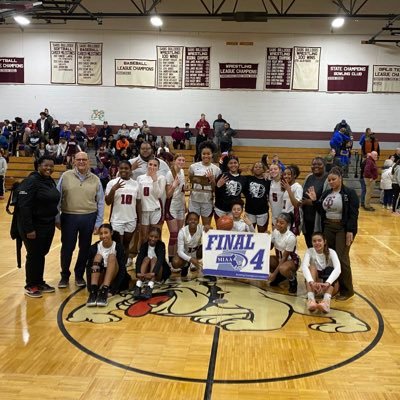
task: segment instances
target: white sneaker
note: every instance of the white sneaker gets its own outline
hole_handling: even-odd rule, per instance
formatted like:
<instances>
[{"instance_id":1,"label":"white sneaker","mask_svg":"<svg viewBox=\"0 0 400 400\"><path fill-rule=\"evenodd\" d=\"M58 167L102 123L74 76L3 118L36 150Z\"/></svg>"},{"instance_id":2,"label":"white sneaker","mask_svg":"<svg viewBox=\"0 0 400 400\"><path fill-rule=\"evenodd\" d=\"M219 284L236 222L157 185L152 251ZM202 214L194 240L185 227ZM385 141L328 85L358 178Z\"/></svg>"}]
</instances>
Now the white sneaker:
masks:
<instances>
[{"instance_id":1,"label":"white sneaker","mask_svg":"<svg viewBox=\"0 0 400 400\"><path fill-rule=\"evenodd\" d=\"M129 267L132 263L133 259L129 257L128 258L126 262L126 267Z\"/></svg>"}]
</instances>

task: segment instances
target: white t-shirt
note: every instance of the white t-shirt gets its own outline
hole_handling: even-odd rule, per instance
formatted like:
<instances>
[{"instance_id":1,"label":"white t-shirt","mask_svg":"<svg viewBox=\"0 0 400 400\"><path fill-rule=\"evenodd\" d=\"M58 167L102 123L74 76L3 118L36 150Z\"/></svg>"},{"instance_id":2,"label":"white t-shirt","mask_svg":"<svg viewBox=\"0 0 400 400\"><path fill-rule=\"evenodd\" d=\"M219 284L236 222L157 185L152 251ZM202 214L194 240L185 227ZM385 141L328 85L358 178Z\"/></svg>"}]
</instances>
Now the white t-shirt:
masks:
<instances>
[{"instance_id":1,"label":"white t-shirt","mask_svg":"<svg viewBox=\"0 0 400 400\"><path fill-rule=\"evenodd\" d=\"M148 165L147 167L148 162L143 160L140 156L134 158L129 160L132 166L134 162L138 160L139 162L139 167L136 169L132 171L132 178L136 180L138 176L143 175L147 173ZM164 161L160 159L158 159L160 163L159 168L158 175L161 175L165 177L166 175L170 170L168 164Z\"/></svg>"},{"instance_id":2,"label":"white t-shirt","mask_svg":"<svg viewBox=\"0 0 400 400\"><path fill-rule=\"evenodd\" d=\"M193 236L191 235L189 230L189 226L187 225L180 229L178 236L178 241L177 252L179 257L188 262L189 262L191 257L196 258L196 252L199 246L201 246L202 240L203 227L201 224L197 224L197 229Z\"/></svg>"},{"instance_id":3,"label":"white t-shirt","mask_svg":"<svg viewBox=\"0 0 400 400\"><path fill-rule=\"evenodd\" d=\"M314 248L309 248L306 252L302 264L302 269L304 277L307 282L312 282L313 280L309 267L314 264L318 271L322 271L329 266L334 268L332 272L326 282L331 284L339 278L341 271L341 266L337 254L334 250L329 248L329 259L327 264L325 254L320 254L316 252Z\"/></svg>"},{"instance_id":4,"label":"white t-shirt","mask_svg":"<svg viewBox=\"0 0 400 400\"><path fill-rule=\"evenodd\" d=\"M142 175L137 178L137 182L139 186L138 199L141 199L141 207L142 211L154 211L163 207L161 201L162 195L165 191L165 176L158 176L156 181L153 181L152 177L146 175Z\"/></svg>"},{"instance_id":5,"label":"white t-shirt","mask_svg":"<svg viewBox=\"0 0 400 400\"><path fill-rule=\"evenodd\" d=\"M185 175L183 170L181 169L177 175L179 180L179 184L174 190L171 200L170 209L173 210L180 210L185 209L185 190L184 192L185 184ZM171 171L169 171L166 176L166 184L171 185L173 184L174 180L174 178Z\"/></svg>"},{"instance_id":6,"label":"white t-shirt","mask_svg":"<svg viewBox=\"0 0 400 400\"><path fill-rule=\"evenodd\" d=\"M272 232L271 237L271 243L273 243L276 250L278 250L280 254L280 258L284 251L286 251L290 253L295 252L296 248L297 242L296 236L289 230L288 230L283 234L282 234L276 229L275 228ZM288 259L291 259L291 256L289 255Z\"/></svg>"},{"instance_id":7,"label":"white t-shirt","mask_svg":"<svg viewBox=\"0 0 400 400\"><path fill-rule=\"evenodd\" d=\"M276 220L278 216L282 211L283 205L283 196L284 192L282 191L280 179L279 181L272 180L270 188L269 201L271 209L272 219L272 224L275 224Z\"/></svg>"},{"instance_id":8,"label":"white t-shirt","mask_svg":"<svg viewBox=\"0 0 400 400\"><path fill-rule=\"evenodd\" d=\"M97 246L97 253L101 255L103 259L104 267L107 268L108 263L108 259L109 255L113 254L116 255L116 242L113 241L111 246L108 248L104 247L101 241L100 241Z\"/></svg>"},{"instance_id":9,"label":"white t-shirt","mask_svg":"<svg viewBox=\"0 0 400 400\"><path fill-rule=\"evenodd\" d=\"M248 225L243 221L245 220L241 219L237 221L234 220L233 225L232 231L241 232L255 232L253 225Z\"/></svg>"},{"instance_id":10,"label":"white t-shirt","mask_svg":"<svg viewBox=\"0 0 400 400\"><path fill-rule=\"evenodd\" d=\"M156 258L155 247L156 246L150 246L149 244L148 248L148 252L147 255L150 259L155 258Z\"/></svg>"},{"instance_id":11,"label":"white t-shirt","mask_svg":"<svg viewBox=\"0 0 400 400\"><path fill-rule=\"evenodd\" d=\"M201 162L193 163L189 168L189 175L200 176L206 176L207 171L211 170L213 175L214 175L215 179L221 174L221 169L213 164L206 166ZM194 190L192 191L190 196L192 201L201 202L211 202L213 197L212 189L212 185L208 185L204 186L204 190L211 190L207 192L201 192ZM192 189L203 189L200 184L194 184Z\"/></svg>"},{"instance_id":12,"label":"white t-shirt","mask_svg":"<svg viewBox=\"0 0 400 400\"><path fill-rule=\"evenodd\" d=\"M134 140L136 140L138 136L141 132L140 133L140 129L139 127L137 128L132 128L129 134L129 137Z\"/></svg>"},{"instance_id":13,"label":"white t-shirt","mask_svg":"<svg viewBox=\"0 0 400 400\"><path fill-rule=\"evenodd\" d=\"M137 182L131 178L128 180L123 180L125 184L123 188L119 188L115 193L114 200L112 207L111 215L110 220L111 223L115 222L124 223L135 221L137 219L136 208L136 201L138 194L139 186ZM108 182L106 188L105 193L106 197L110 192L112 188L121 178L117 177Z\"/></svg>"},{"instance_id":14,"label":"white t-shirt","mask_svg":"<svg viewBox=\"0 0 400 400\"><path fill-rule=\"evenodd\" d=\"M283 203L282 212L284 212L289 213L294 211L294 207L290 200L289 195L287 191L286 191L282 193L284 194L282 199ZM291 185L291 190L296 200L301 201L303 196L303 189L301 185L296 182Z\"/></svg>"}]
</instances>

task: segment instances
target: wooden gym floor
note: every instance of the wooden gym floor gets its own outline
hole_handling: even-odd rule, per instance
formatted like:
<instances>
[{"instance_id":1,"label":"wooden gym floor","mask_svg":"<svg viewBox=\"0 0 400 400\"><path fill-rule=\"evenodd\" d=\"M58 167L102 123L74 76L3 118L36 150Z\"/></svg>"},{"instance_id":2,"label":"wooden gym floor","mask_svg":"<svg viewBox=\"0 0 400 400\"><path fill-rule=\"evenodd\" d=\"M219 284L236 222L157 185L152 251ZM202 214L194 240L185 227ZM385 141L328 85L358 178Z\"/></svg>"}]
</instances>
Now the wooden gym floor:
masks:
<instances>
[{"instance_id":1,"label":"wooden gym floor","mask_svg":"<svg viewBox=\"0 0 400 400\"><path fill-rule=\"evenodd\" d=\"M332 312L326 316L311 314L306 310L304 283L299 284L298 296L288 296L285 289L272 290L262 283L222 279L214 283L203 279L157 287L150 301L135 302L129 294L114 297L106 309L88 309L84 306L87 296L85 289L80 291L73 285L37 300L24 296L24 271L16 268L14 243L8 236L10 218L5 212L5 201L0 202L1 250L0 269L0 397L5 400L42 399L106 399L110 400L163 399L296 399L391 400L400 399L400 218L380 208L374 213L360 210L359 232L351 251L353 274L357 296L345 303L332 302ZM47 259L45 275L47 282L55 286L59 279L60 236L58 231ZM304 240L300 238L300 255L305 254ZM228 302L217 305L212 301L222 297Z\"/></svg>"}]
</instances>

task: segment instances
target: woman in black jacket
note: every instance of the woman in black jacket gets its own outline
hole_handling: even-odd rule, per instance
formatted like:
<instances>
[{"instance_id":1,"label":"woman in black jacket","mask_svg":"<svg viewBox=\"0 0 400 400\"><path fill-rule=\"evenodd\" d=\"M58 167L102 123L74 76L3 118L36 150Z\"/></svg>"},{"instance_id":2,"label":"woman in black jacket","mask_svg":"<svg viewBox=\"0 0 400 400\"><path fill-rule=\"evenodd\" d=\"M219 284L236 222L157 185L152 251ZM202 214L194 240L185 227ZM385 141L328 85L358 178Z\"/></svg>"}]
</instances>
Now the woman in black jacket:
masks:
<instances>
[{"instance_id":1,"label":"woman in black jacket","mask_svg":"<svg viewBox=\"0 0 400 400\"><path fill-rule=\"evenodd\" d=\"M321 215L322 228L328 243L328 247L333 249L337 252L341 265L341 274L339 278L340 292L340 296L336 296L336 300L346 301L354 295L350 262L349 251L357 232L359 208L359 198L354 190L343 185L342 170L337 167L333 167L329 173L327 179L331 189L324 192L318 200L314 187L308 189L307 194Z\"/></svg>"},{"instance_id":2,"label":"woman in black jacket","mask_svg":"<svg viewBox=\"0 0 400 400\"><path fill-rule=\"evenodd\" d=\"M58 213L57 207L60 199L60 195L57 189L54 181L51 177L54 169L54 160L48 156L41 156L37 162L37 171L28 176L18 187L18 193L16 209L18 232L24 243L26 250L26 280L25 293L27 296L37 298L42 297L42 293L50 293L55 291L54 287L49 286L43 279L45 263L45 256L49 251L54 236L55 228L55 218Z\"/></svg>"}]
</instances>

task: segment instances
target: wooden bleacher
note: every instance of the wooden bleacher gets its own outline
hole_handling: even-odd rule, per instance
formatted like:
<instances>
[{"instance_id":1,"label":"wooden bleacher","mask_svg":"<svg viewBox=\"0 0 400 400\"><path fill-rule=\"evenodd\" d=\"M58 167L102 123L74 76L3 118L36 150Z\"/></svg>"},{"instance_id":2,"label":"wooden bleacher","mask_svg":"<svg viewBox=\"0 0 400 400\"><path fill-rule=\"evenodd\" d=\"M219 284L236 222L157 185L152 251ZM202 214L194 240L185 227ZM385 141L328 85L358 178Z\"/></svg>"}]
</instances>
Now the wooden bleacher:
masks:
<instances>
[{"instance_id":1,"label":"wooden bleacher","mask_svg":"<svg viewBox=\"0 0 400 400\"><path fill-rule=\"evenodd\" d=\"M14 182L23 180L26 177L32 172L34 171L34 157L18 157L10 156L7 169L5 183L6 189L10 189ZM66 165L55 165L54 171L52 177L53 179L58 180L61 175L66 169Z\"/></svg>"}]
</instances>

